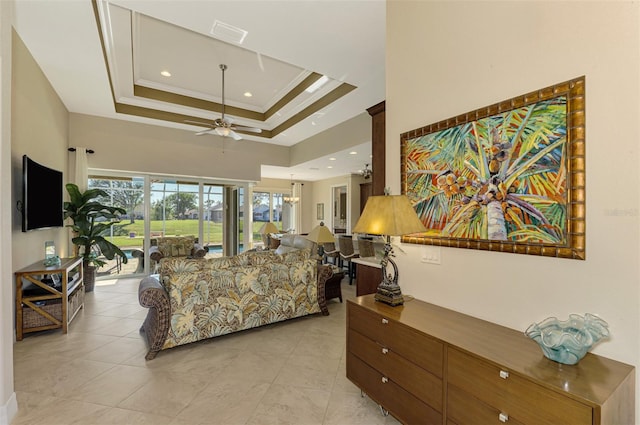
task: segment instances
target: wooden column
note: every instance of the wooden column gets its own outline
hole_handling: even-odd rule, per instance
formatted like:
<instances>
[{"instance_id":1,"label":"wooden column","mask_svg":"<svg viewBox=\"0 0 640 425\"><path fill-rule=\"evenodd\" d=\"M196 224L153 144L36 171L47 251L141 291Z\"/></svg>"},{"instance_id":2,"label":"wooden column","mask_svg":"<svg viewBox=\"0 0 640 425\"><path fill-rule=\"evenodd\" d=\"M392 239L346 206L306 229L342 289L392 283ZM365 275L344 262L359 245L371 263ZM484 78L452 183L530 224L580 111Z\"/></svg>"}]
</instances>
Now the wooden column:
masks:
<instances>
[{"instance_id":1,"label":"wooden column","mask_svg":"<svg viewBox=\"0 0 640 425\"><path fill-rule=\"evenodd\" d=\"M385 157L386 153L385 144L385 101L366 109L372 118L372 195L384 195L385 181Z\"/></svg>"}]
</instances>

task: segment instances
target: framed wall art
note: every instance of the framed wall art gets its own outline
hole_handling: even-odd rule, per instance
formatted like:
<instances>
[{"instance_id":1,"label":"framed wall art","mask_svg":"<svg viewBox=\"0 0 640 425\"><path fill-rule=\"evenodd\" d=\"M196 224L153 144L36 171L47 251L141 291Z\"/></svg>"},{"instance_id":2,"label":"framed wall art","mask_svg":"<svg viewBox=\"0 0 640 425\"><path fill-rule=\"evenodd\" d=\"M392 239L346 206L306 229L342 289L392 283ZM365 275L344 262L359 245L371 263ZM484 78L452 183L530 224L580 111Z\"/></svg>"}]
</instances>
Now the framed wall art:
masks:
<instances>
[{"instance_id":1,"label":"framed wall art","mask_svg":"<svg viewBox=\"0 0 640 425\"><path fill-rule=\"evenodd\" d=\"M317 220L324 220L324 203L317 203Z\"/></svg>"},{"instance_id":2,"label":"framed wall art","mask_svg":"<svg viewBox=\"0 0 640 425\"><path fill-rule=\"evenodd\" d=\"M401 134L401 175L402 193L408 196L418 215L427 228L427 233L404 236L402 242L578 259L585 259L585 80L584 76Z\"/></svg>"}]
</instances>

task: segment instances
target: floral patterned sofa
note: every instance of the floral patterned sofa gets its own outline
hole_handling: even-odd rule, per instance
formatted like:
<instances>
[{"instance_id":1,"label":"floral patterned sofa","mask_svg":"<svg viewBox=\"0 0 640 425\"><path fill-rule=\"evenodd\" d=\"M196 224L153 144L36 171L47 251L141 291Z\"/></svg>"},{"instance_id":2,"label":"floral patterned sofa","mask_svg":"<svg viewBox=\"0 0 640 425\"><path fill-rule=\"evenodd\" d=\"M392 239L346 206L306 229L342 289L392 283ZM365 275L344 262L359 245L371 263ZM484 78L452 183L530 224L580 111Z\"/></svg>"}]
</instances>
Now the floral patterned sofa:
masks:
<instances>
[{"instance_id":1,"label":"floral patterned sofa","mask_svg":"<svg viewBox=\"0 0 640 425\"><path fill-rule=\"evenodd\" d=\"M183 257L165 258L160 262L159 275L144 278L139 285L139 303L149 309L141 330L145 333L150 349L144 358L151 360L162 350L196 341L316 313L329 314L326 304L324 284L333 274L331 267L318 265L317 260L310 258L309 250L298 250L280 255L270 251L244 253L233 257L199 259Z\"/></svg>"}]
</instances>

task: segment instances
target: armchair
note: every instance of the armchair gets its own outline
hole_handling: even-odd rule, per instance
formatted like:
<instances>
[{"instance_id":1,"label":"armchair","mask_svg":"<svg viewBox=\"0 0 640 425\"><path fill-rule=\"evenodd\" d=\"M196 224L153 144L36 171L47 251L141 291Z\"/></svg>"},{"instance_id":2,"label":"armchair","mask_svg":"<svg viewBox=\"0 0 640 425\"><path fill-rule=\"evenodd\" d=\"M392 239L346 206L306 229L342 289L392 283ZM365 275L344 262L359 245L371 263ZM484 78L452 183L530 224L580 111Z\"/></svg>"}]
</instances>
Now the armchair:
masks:
<instances>
[{"instance_id":1,"label":"armchair","mask_svg":"<svg viewBox=\"0 0 640 425\"><path fill-rule=\"evenodd\" d=\"M150 254L150 258L157 263L163 258L172 257L181 257L190 256L196 258L202 258L207 254L208 248L204 247L198 243L198 239L193 236L178 236L174 237L159 237L151 240Z\"/></svg>"}]
</instances>

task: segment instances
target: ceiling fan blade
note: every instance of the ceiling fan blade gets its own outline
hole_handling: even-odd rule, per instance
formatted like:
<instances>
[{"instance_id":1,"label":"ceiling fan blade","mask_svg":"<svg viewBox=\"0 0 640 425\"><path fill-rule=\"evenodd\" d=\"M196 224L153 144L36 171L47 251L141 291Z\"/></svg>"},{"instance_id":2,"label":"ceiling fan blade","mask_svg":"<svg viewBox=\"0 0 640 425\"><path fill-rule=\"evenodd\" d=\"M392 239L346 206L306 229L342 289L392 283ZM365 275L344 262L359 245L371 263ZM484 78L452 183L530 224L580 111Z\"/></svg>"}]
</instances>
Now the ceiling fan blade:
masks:
<instances>
[{"instance_id":1,"label":"ceiling fan blade","mask_svg":"<svg viewBox=\"0 0 640 425\"><path fill-rule=\"evenodd\" d=\"M247 132L258 133L262 133L262 129L258 128L251 127L237 126L233 126L232 129L235 130Z\"/></svg>"},{"instance_id":2,"label":"ceiling fan blade","mask_svg":"<svg viewBox=\"0 0 640 425\"><path fill-rule=\"evenodd\" d=\"M234 131L230 130L229 132L229 136L233 138L234 140L239 141L237 140L242 140L242 137Z\"/></svg>"},{"instance_id":3,"label":"ceiling fan blade","mask_svg":"<svg viewBox=\"0 0 640 425\"><path fill-rule=\"evenodd\" d=\"M205 130L195 133L196 136L206 135L207 134L211 134L215 129L212 128L210 129Z\"/></svg>"}]
</instances>

